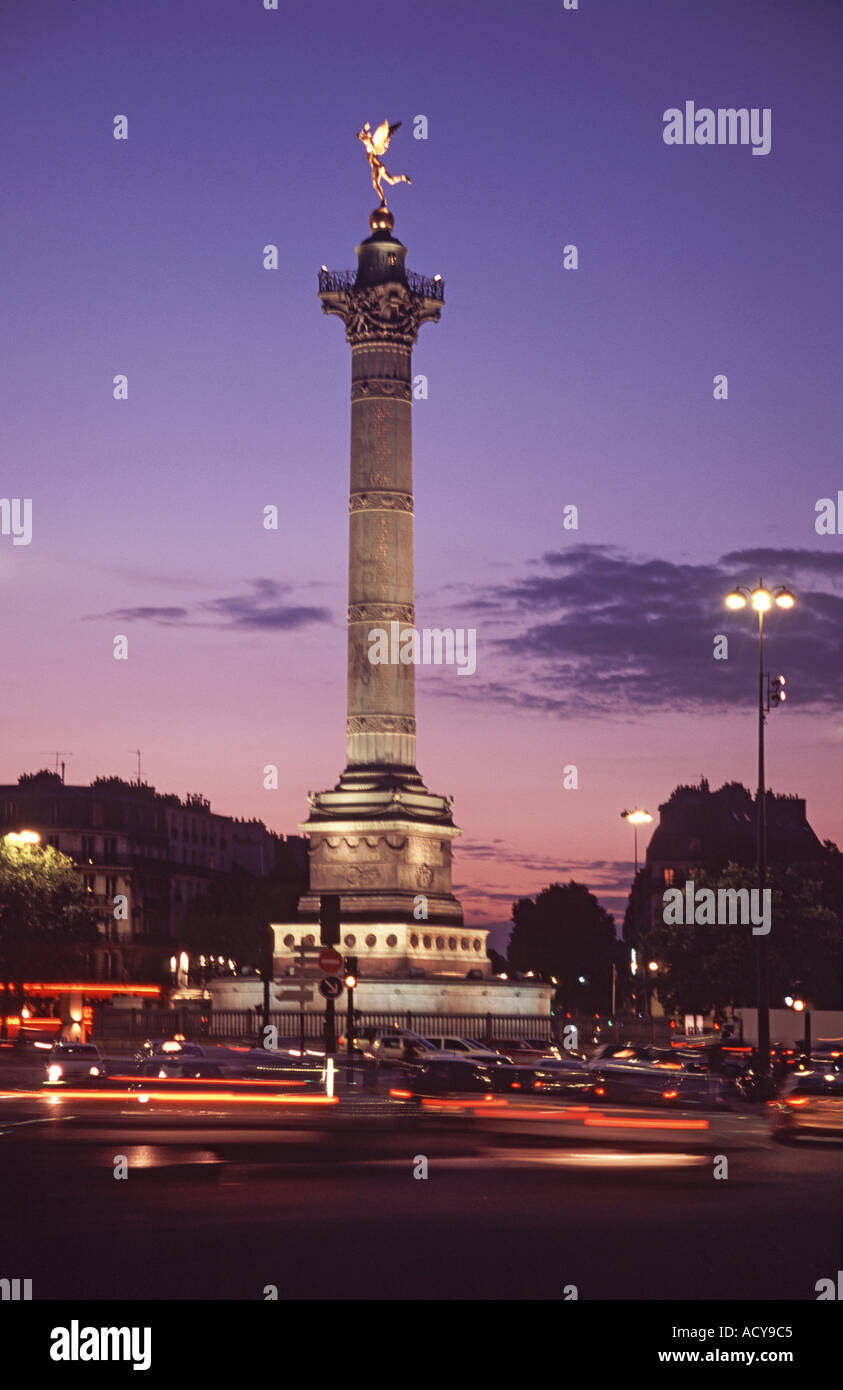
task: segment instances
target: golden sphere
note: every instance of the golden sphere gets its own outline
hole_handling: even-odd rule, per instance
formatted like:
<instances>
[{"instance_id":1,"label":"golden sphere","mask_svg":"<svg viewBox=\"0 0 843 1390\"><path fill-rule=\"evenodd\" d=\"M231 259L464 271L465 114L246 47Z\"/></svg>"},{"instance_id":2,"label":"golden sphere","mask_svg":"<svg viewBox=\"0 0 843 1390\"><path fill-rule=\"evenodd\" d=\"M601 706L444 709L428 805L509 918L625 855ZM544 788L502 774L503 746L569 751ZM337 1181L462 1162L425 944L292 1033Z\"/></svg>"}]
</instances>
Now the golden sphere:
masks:
<instances>
[{"instance_id":1,"label":"golden sphere","mask_svg":"<svg viewBox=\"0 0 843 1390\"><path fill-rule=\"evenodd\" d=\"M393 214L383 205L371 213L369 219L369 223L372 233L381 230L385 230L392 233L394 225L394 219Z\"/></svg>"}]
</instances>

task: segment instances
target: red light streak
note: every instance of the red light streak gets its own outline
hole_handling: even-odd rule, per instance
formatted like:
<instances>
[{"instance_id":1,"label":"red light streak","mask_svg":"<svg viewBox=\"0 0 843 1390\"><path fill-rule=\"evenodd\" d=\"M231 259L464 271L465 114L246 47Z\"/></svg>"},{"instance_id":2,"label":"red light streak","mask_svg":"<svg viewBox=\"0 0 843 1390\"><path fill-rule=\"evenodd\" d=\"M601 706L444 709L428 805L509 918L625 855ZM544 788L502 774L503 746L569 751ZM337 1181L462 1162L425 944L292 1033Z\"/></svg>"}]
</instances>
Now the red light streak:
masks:
<instances>
[{"instance_id":1,"label":"red light streak","mask_svg":"<svg viewBox=\"0 0 843 1390\"><path fill-rule=\"evenodd\" d=\"M586 1126L605 1128L675 1129L686 1130L708 1130L709 1122L703 1119L695 1120L691 1119L685 1120L675 1118L667 1119L618 1116L613 1118L598 1114L587 1116L584 1122Z\"/></svg>"}]
</instances>

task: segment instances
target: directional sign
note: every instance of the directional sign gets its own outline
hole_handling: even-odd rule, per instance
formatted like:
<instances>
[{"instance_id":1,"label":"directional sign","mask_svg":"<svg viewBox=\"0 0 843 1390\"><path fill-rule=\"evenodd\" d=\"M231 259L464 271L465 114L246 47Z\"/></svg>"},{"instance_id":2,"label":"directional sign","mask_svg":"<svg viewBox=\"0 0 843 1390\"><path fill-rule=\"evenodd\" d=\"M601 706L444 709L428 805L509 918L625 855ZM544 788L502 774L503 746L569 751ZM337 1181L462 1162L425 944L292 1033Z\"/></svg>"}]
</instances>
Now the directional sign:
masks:
<instances>
[{"instance_id":1,"label":"directional sign","mask_svg":"<svg viewBox=\"0 0 843 1390\"><path fill-rule=\"evenodd\" d=\"M343 991L344 986L341 980L334 976L326 976L319 984L318 988L321 995L327 999L334 999L340 996Z\"/></svg>"},{"instance_id":2,"label":"directional sign","mask_svg":"<svg viewBox=\"0 0 843 1390\"><path fill-rule=\"evenodd\" d=\"M318 958L318 964L322 971L327 975L337 975L342 971L343 965L343 957L335 950L331 947L327 947L321 952Z\"/></svg>"}]
</instances>

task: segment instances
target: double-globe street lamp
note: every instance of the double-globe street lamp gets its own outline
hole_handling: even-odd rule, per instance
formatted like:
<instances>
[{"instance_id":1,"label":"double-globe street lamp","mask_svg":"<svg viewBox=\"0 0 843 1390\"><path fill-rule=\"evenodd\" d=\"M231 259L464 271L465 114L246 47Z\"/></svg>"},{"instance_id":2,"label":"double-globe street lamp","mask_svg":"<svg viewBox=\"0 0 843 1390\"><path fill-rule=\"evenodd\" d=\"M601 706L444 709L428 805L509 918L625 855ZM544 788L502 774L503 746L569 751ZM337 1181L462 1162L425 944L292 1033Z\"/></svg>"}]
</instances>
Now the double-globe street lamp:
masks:
<instances>
[{"instance_id":1,"label":"double-globe street lamp","mask_svg":"<svg viewBox=\"0 0 843 1390\"><path fill-rule=\"evenodd\" d=\"M765 721L769 710L786 699L783 675L772 680L764 670L764 614L776 606L787 611L795 606L795 597L784 585L768 589L760 578L755 590L739 584L725 599L726 606L734 612L750 606L758 615L759 660L758 695L758 788L756 805L757 831L757 869L759 894L763 894L766 884L766 853ZM758 940L757 970L758 974L757 998L759 1073L768 1076L770 1063L769 1002L769 969L767 935L759 935Z\"/></svg>"}]
</instances>

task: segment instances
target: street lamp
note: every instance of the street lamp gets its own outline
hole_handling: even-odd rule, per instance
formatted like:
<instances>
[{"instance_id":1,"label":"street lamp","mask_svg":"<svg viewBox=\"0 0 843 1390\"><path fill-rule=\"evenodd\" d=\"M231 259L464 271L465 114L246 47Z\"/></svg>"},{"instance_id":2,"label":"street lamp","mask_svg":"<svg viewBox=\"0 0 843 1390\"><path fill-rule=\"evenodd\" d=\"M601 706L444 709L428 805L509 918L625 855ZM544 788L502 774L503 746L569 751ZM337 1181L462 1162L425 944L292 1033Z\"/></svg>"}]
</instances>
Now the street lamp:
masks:
<instances>
[{"instance_id":1,"label":"street lamp","mask_svg":"<svg viewBox=\"0 0 843 1390\"><path fill-rule=\"evenodd\" d=\"M749 604L758 616L759 662L758 695L758 786L756 812L757 816L757 865L759 894L763 893L766 883L766 851L765 721L769 710L786 699L784 690L785 678L781 675L772 681L764 669L764 614L776 606L787 611L795 606L795 596L784 586L766 587L760 577L758 586L752 590L740 584L725 599L726 606L733 611L742 610ZM769 971L767 937L761 934L758 939L758 1038L759 1068L764 1077L769 1073L770 1051L769 1012Z\"/></svg>"},{"instance_id":2,"label":"street lamp","mask_svg":"<svg viewBox=\"0 0 843 1390\"><path fill-rule=\"evenodd\" d=\"M41 837L38 832L28 830L24 830L20 832L9 832L4 837L5 843L19 848L25 845L32 845L40 843Z\"/></svg>"},{"instance_id":3,"label":"street lamp","mask_svg":"<svg viewBox=\"0 0 843 1390\"><path fill-rule=\"evenodd\" d=\"M624 810L620 816L633 826L634 834L634 853L635 875L637 878L638 868L637 837L638 826L641 824L651 823L653 819L652 815L644 810L636 808L632 810Z\"/></svg>"}]
</instances>

